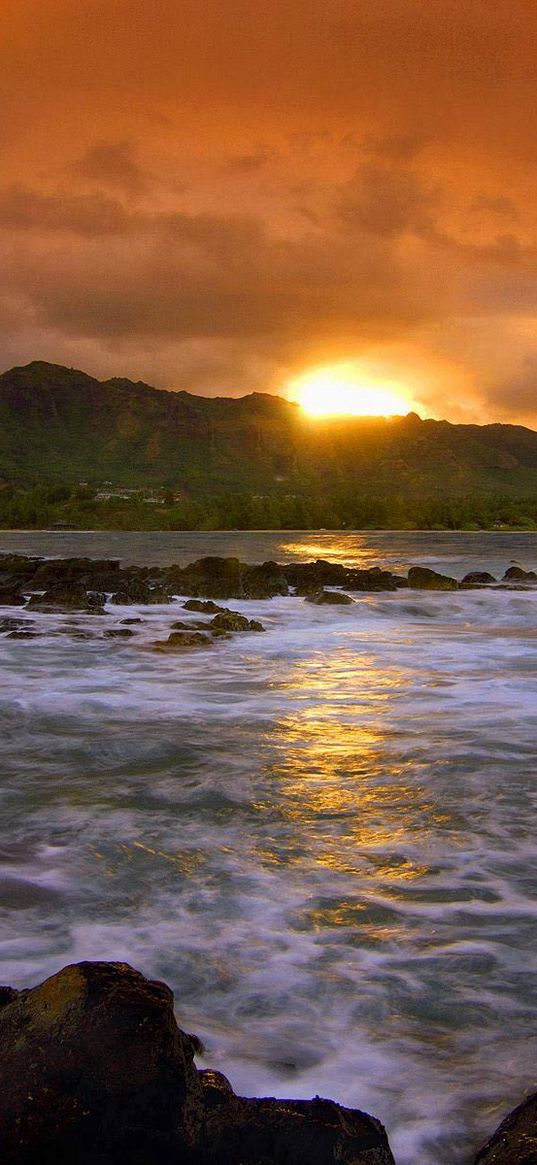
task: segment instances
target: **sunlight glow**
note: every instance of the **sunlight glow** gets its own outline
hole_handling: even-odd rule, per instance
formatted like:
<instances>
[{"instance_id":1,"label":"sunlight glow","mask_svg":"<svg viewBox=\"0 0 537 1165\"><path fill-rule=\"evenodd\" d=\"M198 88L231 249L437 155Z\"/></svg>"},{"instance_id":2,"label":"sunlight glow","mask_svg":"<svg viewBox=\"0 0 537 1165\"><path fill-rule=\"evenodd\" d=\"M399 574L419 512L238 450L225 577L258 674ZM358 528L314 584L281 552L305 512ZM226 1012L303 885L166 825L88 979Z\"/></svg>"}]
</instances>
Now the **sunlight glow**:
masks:
<instances>
[{"instance_id":1,"label":"sunlight glow","mask_svg":"<svg viewBox=\"0 0 537 1165\"><path fill-rule=\"evenodd\" d=\"M312 417L343 415L386 417L405 415L414 408L409 391L403 384L382 380L377 380L365 373L353 362L337 365L321 367L294 380L288 387L290 396Z\"/></svg>"}]
</instances>

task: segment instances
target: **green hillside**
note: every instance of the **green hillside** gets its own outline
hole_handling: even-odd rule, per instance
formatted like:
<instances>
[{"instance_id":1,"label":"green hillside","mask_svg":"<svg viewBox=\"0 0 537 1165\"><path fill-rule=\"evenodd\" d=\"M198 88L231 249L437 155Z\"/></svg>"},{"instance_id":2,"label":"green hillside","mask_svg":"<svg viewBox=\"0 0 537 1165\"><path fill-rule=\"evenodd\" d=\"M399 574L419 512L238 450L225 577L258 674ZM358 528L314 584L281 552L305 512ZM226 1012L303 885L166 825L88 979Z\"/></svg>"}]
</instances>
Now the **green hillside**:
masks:
<instances>
[{"instance_id":1,"label":"green hillside","mask_svg":"<svg viewBox=\"0 0 537 1165\"><path fill-rule=\"evenodd\" d=\"M537 432L511 425L452 425L445 421L421 420L414 415L390 419L310 419L295 405L277 396L254 394L241 398L209 398L157 390L145 384L116 378L102 383L77 370L36 362L0 375L0 480L17 496L23 493L54 499L54 487L66 486L65 503L76 490L86 489L92 497L101 489L169 491L157 500L163 505L202 506L201 523L222 524L222 514L207 518L208 506L232 507L234 524L322 524L422 524L424 509L438 509L437 524L458 524L443 518L438 507L459 506L462 523L475 520L479 524L516 521L516 512L503 516L500 507L524 501L522 521L532 523L537 499Z\"/></svg>"}]
</instances>

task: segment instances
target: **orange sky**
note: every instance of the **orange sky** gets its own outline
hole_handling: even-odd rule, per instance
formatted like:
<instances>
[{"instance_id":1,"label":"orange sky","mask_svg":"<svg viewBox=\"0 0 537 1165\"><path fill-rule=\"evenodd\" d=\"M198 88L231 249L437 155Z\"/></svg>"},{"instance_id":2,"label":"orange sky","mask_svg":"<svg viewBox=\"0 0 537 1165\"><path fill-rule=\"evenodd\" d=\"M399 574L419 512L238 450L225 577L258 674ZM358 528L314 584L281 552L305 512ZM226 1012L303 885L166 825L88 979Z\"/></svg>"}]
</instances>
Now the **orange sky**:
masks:
<instances>
[{"instance_id":1,"label":"orange sky","mask_svg":"<svg viewBox=\"0 0 537 1165\"><path fill-rule=\"evenodd\" d=\"M315 366L355 361L373 374L406 384L426 412L454 420L511 420L537 426L537 4L529 0L221 0L0 0L0 251L0 367L42 358L80 367L98 376L124 375L166 387L239 395L253 390L278 391Z\"/></svg>"}]
</instances>

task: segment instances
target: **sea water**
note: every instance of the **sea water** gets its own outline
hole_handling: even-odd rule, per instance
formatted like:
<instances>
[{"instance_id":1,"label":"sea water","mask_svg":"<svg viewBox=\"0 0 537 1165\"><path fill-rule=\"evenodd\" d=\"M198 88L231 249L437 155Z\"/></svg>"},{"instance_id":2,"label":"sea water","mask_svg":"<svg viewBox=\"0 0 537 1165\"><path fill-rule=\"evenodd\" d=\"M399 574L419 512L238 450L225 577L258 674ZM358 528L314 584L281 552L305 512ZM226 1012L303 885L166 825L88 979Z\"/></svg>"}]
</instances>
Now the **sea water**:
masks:
<instances>
[{"instance_id":1,"label":"sea water","mask_svg":"<svg viewBox=\"0 0 537 1165\"><path fill-rule=\"evenodd\" d=\"M399 1165L460 1165L493 1130L506 1111L537 1086L537 979L536 700L537 590L359 594L351 607L316 607L297 597L228 604L265 624L266 634L239 635L203 651L167 656L150 649L184 613L179 605L110 608L107 618L2 610L29 622L39 638L1 641L0 702L0 980L21 988L38 982L68 962L81 959L122 959L173 986L179 1025L202 1036L206 1063L223 1071L240 1094L303 1097L322 1094L382 1118ZM0 533L0 550L60 557L83 554L141 563L186 562L207 553L236 554L244 561L329 559L359 566L431 566L460 577L471 568L501 574L513 559L537 568L537 536L529 534L160 533ZM138 616L132 640L106 639L103 630Z\"/></svg>"}]
</instances>

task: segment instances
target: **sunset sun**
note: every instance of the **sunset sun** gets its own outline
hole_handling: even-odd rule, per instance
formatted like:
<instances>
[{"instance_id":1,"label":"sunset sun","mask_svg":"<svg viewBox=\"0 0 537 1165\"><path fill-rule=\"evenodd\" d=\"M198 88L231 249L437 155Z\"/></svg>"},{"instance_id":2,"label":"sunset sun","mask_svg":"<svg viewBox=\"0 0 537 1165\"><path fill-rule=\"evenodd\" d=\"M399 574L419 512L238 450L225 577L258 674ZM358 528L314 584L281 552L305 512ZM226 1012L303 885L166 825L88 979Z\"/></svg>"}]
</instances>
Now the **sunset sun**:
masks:
<instances>
[{"instance_id":1,"label":"sunset sun","mask_svg":"<svg viewBox=\"0 0 537 1165\"><path fill-rule=\"evenodd\" d=\"M414 406L404 386L387 381L377 380L365 374L354 364L341 364L319 368L298 378L289 386L291 395L310 416L315 417L345 415L383 417L407 414Z\"/></svg>"}]
</instances>

